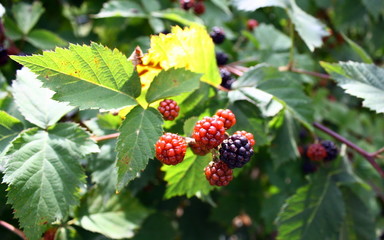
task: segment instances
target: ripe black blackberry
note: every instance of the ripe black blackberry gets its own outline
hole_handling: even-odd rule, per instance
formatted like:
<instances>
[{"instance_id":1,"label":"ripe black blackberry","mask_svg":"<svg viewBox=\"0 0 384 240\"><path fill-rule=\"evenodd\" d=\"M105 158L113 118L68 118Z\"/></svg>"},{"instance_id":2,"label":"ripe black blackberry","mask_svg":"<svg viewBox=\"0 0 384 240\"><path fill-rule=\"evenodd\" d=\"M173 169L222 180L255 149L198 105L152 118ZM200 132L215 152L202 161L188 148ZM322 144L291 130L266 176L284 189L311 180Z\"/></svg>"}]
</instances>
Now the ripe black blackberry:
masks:
<instances>
[{"instance_id":1,"label":"ripe black blackberry","mask_svg":"<svg viewBox=\"0 0 384 240\"><path fill-rule=\"evenodd\" d=\"M5 65L8 61L9 57L8 54L7 49L4 48L0 46L0 66Z\"/></svg>"},{"instance_id":2,"label":"ripe black blackberry","mask_svg":"<svg viewBox=\"0 0 384 240\"><path fill-rule=\"evenodd\" d=\"M227 64L228 60L229 59L227 54L223 52L216 52L216 60L218 65L221 66Z\"/></svg>"},{"instance_id":3,"label":"ripe black blackberry","mask_svg":"<svg viewBox=\"0 0 384 240\"><path fill-rule=\"evenodd\" d=\"M223 29L222 29L218 27L213 27L211 33L210 31L210 35L212 39L215 44L220 44L224 41L226 37L224 32Z\"/></svg>"},{"instance_id":4,"label":"ripe black blackberry","mask_svg":"<svg viewBox=\"0 0 384 240\"><path fill-rule=\"evenodd\" d=\"M321 142L321 144L325 149L327 153L325 158L323 160L327 162L327 161L331 161L335 159L337 156L339 152L339 150L337 146L336 146L334 142L327 140L325 140Z\"/></svg>"},{"instance_id":5,"label":"ripe black blackberry","mask_svg":"<svg viewBox=\"0 0 384 240\"><path fill-rule=\"evenodd\" d=\"M225 88L227 89L231 89L232 85L235 80L231 75L231 73L227 70L225 68L221 68L220 70L220 74L222 81L220 85Z\"/></svg>"},{"instance_id":6,"label":"ripe black blackberry","mask_svg":"<svg viewBox=\"0 0 384 240\"><path fill-rule=\"evenodd\" d=\"M234 134L228 138L223 141L219 150L220 156L220 160L224 162L231 168L240 168L249 161L253 154L253 150L250 142L245 136L238 134Z\"/></svg>"}]
</instances>

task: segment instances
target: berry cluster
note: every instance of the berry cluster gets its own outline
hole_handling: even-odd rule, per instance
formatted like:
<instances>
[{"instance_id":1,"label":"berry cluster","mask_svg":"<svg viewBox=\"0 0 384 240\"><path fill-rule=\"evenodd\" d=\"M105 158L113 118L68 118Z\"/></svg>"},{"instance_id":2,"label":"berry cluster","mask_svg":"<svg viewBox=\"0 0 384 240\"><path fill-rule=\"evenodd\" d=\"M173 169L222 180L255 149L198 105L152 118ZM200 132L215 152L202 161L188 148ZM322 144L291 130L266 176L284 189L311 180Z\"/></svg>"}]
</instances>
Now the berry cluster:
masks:
<instances>
[{"instance_id":1,"label":"berry cluster","mask_svg":"<svg viewBox=\"0 0 384 240\"><path fill-rule=\"evenodd\" d=\"M339 149L338 148L333 141L325 140L318 143L314 143L304 147L299 147L299 151L304 161L303 164L303 169L304 173L311 173L316 171L318 167L316 163L324 162L328 162L333 160L337 157L339 153Z\"/></svg>"},{"instance_id":2,"label":"berry cluster","mask_svg":"<svg viewBox=\"0 0 384 240\"><path fill-rule=\"evenodd\" d=\"M192 0L179 0L180 7L185 10L187 11L193 8L193 10L196 15L200 15L204 13L205 11L205 6L203 2L203 0L196 0L198 1Z\"/></svg>"},{"instance_id":3,"label":"berry cluster","mask_svg":"<svg viewBox=\"0 0 384 240\"><path fill-rule=\"evenodd\" d=\"M188 145L186 138L173 133L166 133L162 135L155 145L156 151L156 158L165 164L171 165L175 165L183 161L186 151L187 145L191 148L192 152L197 155L204 155L212 153L215 159L204 169L206 178L211 185L220 186L226 186L233 178L233 168L240 168L249 161L253 153L253 147L255 143L253 134L243 131L236 131L234 135L228 136L226 131L236 124L236 118L234 113L228 109L220 109L211 117L207 116L197 122L194 126L191 138L188 139ZM178 105L173 101L169 99L161 102L158 110L162 113L164 117L173 116L170 111ZM216 154L220 154L218 158ZM167 111L169 114L165 114Z\"/></svg>"}]
</instances>

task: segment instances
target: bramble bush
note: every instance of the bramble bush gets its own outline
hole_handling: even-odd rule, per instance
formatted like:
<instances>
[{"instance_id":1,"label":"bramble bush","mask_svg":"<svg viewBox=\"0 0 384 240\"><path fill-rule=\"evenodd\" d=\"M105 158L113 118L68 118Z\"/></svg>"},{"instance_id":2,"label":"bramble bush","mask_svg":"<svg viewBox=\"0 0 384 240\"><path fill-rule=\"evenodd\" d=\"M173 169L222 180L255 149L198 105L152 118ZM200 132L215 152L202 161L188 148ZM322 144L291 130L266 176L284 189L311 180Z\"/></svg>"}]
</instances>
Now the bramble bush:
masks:
<instances>
[{"instance_id":1,"label":"bramble bush","mask_svg":"<svg viewBox=\"0 0 384 240\"><path fill-rule=\"evenodd\" d=\"M0 195L0 235L2 240L15 239L45 240L104 239L198 239L361 240L384 239L384 175L384 135L384 72L383 66L384 40L384 1L314 0L197 0L21 1L5 0L0 5L0 168L2 180Z\"/></svg>"}]
</instances>

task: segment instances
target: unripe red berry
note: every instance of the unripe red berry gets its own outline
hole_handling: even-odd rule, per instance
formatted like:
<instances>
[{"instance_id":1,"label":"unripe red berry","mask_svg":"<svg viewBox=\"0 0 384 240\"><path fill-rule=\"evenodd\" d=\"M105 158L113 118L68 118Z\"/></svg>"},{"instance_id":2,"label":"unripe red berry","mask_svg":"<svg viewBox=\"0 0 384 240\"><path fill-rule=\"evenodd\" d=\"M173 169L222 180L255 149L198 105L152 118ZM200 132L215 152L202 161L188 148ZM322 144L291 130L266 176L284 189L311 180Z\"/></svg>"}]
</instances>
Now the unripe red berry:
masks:
<instances>
[{"instance_id":1,"label":"unripe red berry","mask_svg":"<svg viewBox=\"0 0 384 240\"><path fill-rule=\"evenodd\" d=\"M170 99L166 99L162 101L161 101L158 107L159 112L161 113L165 121L166 120L173 120L178 116L180 109L180 108L174 100Z\"/></svg>"},{"instance_id":2,"label":"unripe red berry","mask_svg":"<svg viewBox=\"0 0 384 240\"><path fill-rule=\"evenodd\" d=\"M247 22L247 28L249 31L253 31L253 29L255 29L259 24L257 20L253 19L249 19Z\"/></svg>"},{"instance_id":3,"label":"unripe red berry","mask_svg":"<svg viewBox=\"0 0 384 240\"><path fill-rule=\"evenodd\" d=\"M325 157L326 159L327 154L326 149L320 144L316 143L309 145L309 146L307 150L307 154L308 158L312 160L313 161L322 161Z\"/></svg>"},{"instance_id":4,"label":"unripe red berry","mask_svg":"<svg viewBox=\"0 0 384 240\"><path fill-rule=\"evenodd\" d=\"M229 109L220 109L215 113L214 117L220 119L224 124L224 128L226 129L230 129L236 122L236 118L234 113Z\"/></svg>"},{"instance_id":5,"label":"unripe red berry","mask_svg":"<svg viewBox=\"0 0 384 240\"><path fill-rule=\"evenodd\" d=\"M199 1L200 2L197 2L194 6L194 12L196 15L200 15L204 13L205 11L205 7L204 3Z\"/></svg>"},{"instance_id":6,"label":"unripe red berry","mask_svg":"<svg viewBox=\"0 0 384 240\"><path fill-rule=\"evenodd\" d=\"M216 118L208 117L204 117L203 119L199 121L195 124L194 129L192 136L195 139L196 143L203 147L207 149L211 149L216 147L220 145L224 139L225 137L225 131L224 124L220 119Z\"/></svg>"},{"instance_id":7,"label":"unripe red berry","mask_svg":"<svg viewBox=\"0 0 384 240\"><path fill-rule=\"evenodd\" d=\"M228 167L227 164L221 161L215 162L213 161L204 169L206 178L209 181L210 185L223 186L224 186L228 185L231 180L232 182L233 176L233 170Z\"/></svg>"},{"instance_id":8,"label":"unripe red berry","mask_svg":"<svg viewBox=\"0 0 384 240\"><path fill-rule=\"evenodd\" d=\"M186 152L187 144L184 138L176 134L170 133L164 133L166 134L162 135L155 145L156 149L156 158L162 162L163 163L169 165L175 165L183 161Z\"/></svg>"},{"instance_id":9,"label":"unripe red berry","mask_svg":"<svg viewBox=\"0 0 384 240\"><path fill-rule=\"evenodd\" d=\"M195 0L180 0L179 3L180 3L180 7L185 10L187 11L188 10L194 7L195 3Z\"/></svg>"}]
</instances>

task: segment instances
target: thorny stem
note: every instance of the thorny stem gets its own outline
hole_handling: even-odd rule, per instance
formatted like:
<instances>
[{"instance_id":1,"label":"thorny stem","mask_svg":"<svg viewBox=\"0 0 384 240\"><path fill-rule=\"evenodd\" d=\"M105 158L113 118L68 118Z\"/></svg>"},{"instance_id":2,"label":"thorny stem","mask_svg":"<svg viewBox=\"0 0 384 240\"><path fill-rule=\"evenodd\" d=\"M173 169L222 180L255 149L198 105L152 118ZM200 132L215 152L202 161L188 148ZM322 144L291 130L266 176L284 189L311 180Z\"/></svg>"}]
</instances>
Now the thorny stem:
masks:
<instances>
[{"instance_id":1,"label":"thorny stem","mask_svg":"<svg viewBox=\"0 0 384 240\"><path fill-rule=\"evenodd\" d=\"M4 221L0 220L0 225L6 228L17 235L24 240L28 240L27 239L25 235L22 231L10 224Z\"/></svg>"},{"instance_id":2,"label":"thorny stem","mask_svg":"<svg viewBox=\"0 0 384 240\"><path fill-rule=\"evenodd\" d=\"M372 153L369 153L355 144L338 134L330 129L319 123L315 122L314 124L313 122L313 126L331 136L337 140L345 144L349 147L357 152L367 160L384 179L384 172L375 160L380 153L384 151L384 148Z\"/></svg>"}]
</instances>

